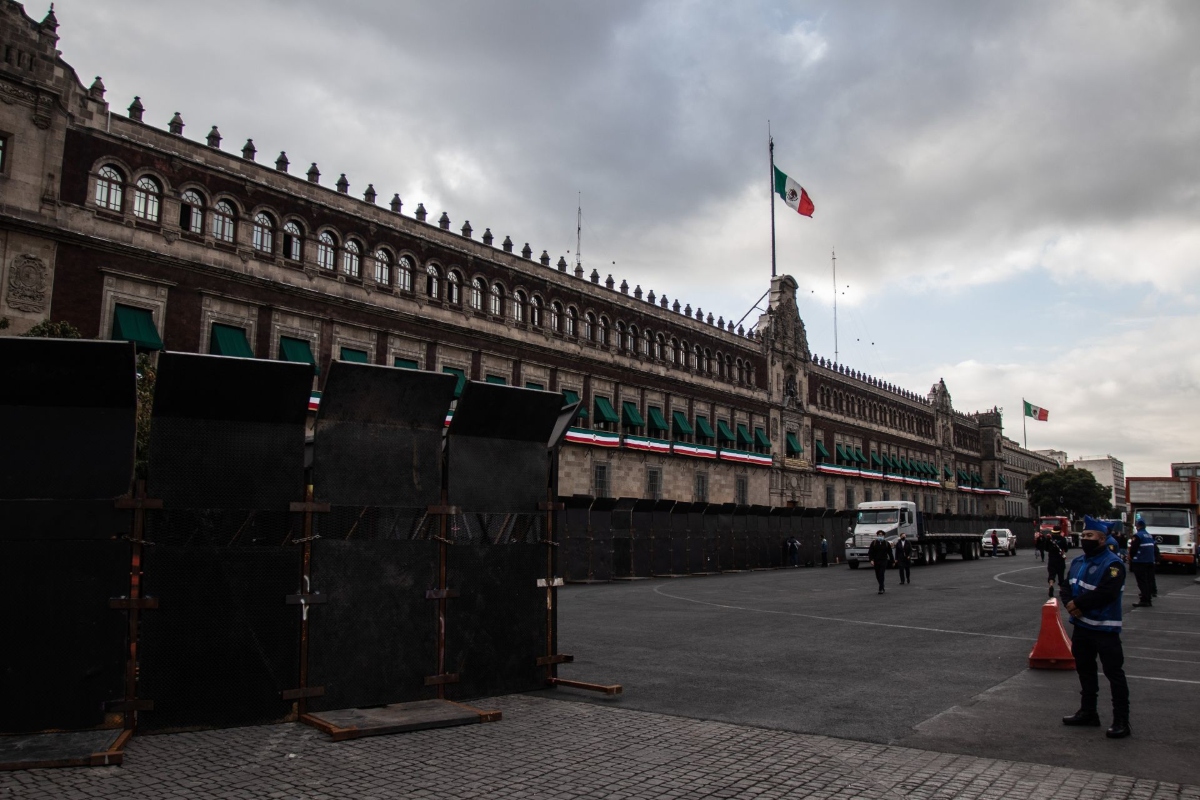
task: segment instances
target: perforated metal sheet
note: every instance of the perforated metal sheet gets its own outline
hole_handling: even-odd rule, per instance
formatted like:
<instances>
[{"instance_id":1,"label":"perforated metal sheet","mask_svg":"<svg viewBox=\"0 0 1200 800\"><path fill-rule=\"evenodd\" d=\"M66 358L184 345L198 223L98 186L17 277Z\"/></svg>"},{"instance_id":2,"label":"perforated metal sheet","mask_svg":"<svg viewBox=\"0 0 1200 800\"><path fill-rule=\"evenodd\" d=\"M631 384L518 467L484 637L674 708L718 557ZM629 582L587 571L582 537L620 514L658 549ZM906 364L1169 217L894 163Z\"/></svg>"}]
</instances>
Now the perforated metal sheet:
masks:
<instances>
[{"instance_id":1,"label":"perforated metal sheet","mask_svg":"<svg viewBox=\"0 0 1200 800\"><path fill-rule=\"evenodd\" d=\"M446 647L448 671L459 673L460 682L446 686L446 697L452 699L468 699L542 688L545 669L536 666L536 659L546 652L545 589L536 587L537 580L545 575L545 546L513 544L500 546L455 546L449 548L448 586L460 593L458 597L448 601Z\"/></svg>"},{"instance_id":2,"label":"perforated metal sheet","mask_svg":"<svg viewBox=\"0 0 1200 800\"><path fill-rule=\"evenodd\" d=\"M312 588L327 600L309 611L309 685L325 687L325 696L308 700L308 708L317 711L405 702L436 697L436 687L425 687L424 678L436 673L437 602L425 598L426 590L437 586L438 543L429 541L345 541L317 540L312 547Z\"/></svg>"},{"instance_id":3,"label":"perforated metal sheet","mask_svg":"<svg viewBox=\"0 0 1200 800\"><path fill-rule=\"evenodd\" d=\"M287 605L285 598L299 591L300 548L239 547L224 548L159 545L147 548L144 560L144 585L147 596L159 598L160 608L143 612L140 648L140 696L154 701L154 710L139 712L139 730L148 732L267 723L285 719L293 705L280 699L280 692L298 686L301 609L296 605Z\"/></svg>"},{"instance_id":4,"label":"perforated metal sheet","mask_svg":"<svg viewBox=\"0 0 1200 800\"><path fill-rule=\"evenodd\" d=\"M122 541L0 542L0 583L10 600L0 604L0 624L5 644L0 650L0 733L16 733L60 729L82 729L101 725L105 720L103 703L123 698L128 622L125 613L109 608L109 599L129 594L130 546Z\"/></svg>"}]
</instances>

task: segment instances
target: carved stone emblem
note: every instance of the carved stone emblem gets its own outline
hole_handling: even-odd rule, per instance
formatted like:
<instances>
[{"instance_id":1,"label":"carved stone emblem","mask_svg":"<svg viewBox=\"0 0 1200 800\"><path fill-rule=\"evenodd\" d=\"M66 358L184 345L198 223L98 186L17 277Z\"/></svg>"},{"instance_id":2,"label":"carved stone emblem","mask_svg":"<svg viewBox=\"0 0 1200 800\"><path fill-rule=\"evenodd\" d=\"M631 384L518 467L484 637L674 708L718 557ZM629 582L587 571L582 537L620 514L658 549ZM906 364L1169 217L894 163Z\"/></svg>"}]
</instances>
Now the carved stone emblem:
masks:
<instances>
[{"instance_id":1,"label":"carved stone emblem","mask_svg":"<svg viewBox=\"0 0 1200 800\"><path fill-rule=\"evenodd\" d=\"M40 312L45 311L48 279L48 269L45 263L39 258L30 254L23 254L15 258L10 267L8 279L7 304L14 309L27 312Z\"/></svg>"},{"instance_id":2,"label":"carved stone emblem","mask_svg":"<svg viewBox=\"0 0 1200 800\"><path fill-rule=\"evenodd\" d=\"M175 231L167 229L162 230L162 235L168 245L172 244L178 239L178 235Z\"/></svg>"}]
</instances>

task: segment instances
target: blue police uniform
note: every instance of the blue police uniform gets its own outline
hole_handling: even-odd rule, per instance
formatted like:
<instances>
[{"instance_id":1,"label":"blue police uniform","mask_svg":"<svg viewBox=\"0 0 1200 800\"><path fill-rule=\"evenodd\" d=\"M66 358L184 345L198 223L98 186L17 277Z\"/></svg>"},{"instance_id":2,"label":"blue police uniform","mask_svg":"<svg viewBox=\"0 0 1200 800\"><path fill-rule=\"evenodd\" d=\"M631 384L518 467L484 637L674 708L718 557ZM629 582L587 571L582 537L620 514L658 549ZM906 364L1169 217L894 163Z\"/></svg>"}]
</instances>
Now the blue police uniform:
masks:
<instances>
[{"instance_id":1,"label":"blue police uniform","mask_svg":"<svg viewBox=\"0 0 1200 800\"><path fill-rule=\"evenodd\" d=\"M1129 690L1123 667L1123 653L1120 638L1122 622L1121 606L1125 577L1125 568L1121 559L1104 546L1096 554L1079 556L1072 562L1062 597L1064 604L1072 601L1081 614L1070 619L1073 626L1072 651L1081 685L1081 707L1075 718L1095 718L1099 688L1096 658L1111 686L1114 724L1109 730L1110 736L1123 725L1124 735L1129 735ZM1089 723L1072 722L1067 724L1098 724L1098 719Z\"/></svg>"},{"instance_id":2,"label":"blue police uniform","mask_svg":"<svg viewBox=\"0 0 1200 800\"><path fill-rule=\"evenodd\" d=\"M1139 593L1138 607L1152 607L1153 582L1155 559L1155 539L1142 527L1138 527L1130 541L1130 565L1136 579Z\"/></svg>"}]
</instances>

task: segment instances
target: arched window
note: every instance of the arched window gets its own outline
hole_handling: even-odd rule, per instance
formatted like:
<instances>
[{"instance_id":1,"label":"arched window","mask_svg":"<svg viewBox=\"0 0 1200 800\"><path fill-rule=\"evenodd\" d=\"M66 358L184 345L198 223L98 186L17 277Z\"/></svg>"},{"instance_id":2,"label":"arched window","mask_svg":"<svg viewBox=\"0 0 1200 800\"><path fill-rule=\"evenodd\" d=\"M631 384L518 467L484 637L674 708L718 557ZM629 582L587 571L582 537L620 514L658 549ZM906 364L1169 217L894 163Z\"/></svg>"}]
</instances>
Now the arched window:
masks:
<instances>
[{"instance_id":1,"label":"arched window","mask_svg":"<svg viewBox=\"0 0 1200 800\"><path fill-rule=\"evenodd\" d=\"M252 244L255 250L267 254L273 253L275 223L268 214L260 212L253 218Z\"/></svg>"},{"instance_id":2,"label":"arched window","mask_svg":"<svg viewBox=\"0 0 1200 800\"><path fill-rule=\"evenodd\" d=\"M180 227L185 233L201 234L203 230L204 200L195 190L186 190L181 196L180 219Z\"/></svg>"},{"instance_id":3,"label":"arched window","mask_svg":"<svg viewBox=\"0 0 1200 800\"><path fill-rule=\"evenodd\" d=\"M450 270L447 275L447 301L452 305L457 306L461 304L461 276L456 270Z\"/></svg>"},{"instance_id":4,"label":"arched window","mask_svg":"<svg viewBox=\"0 0 1200 800\"><path fill-rule=\"evenodd\" d=\"M221 200L215 204L212 216L212 234L215 240L228 243L233 243L235 232L234 228L236 213L232 204L225 200Z\"/></svg>"},{"instance_id":5,"label":"arched window","mask_svg":"<svg viewBox=\"0 0 1200 800\"><path fill-rule=\"evenodd\" d=\"M470 292L470 309L477 311L483 311L483 298L486 291L486 285L481 278L477 277L472 281Z\"/></svg>"},{"instance_id":6,"label":"arched window","mask_svg":"<svg viewBox=\"0 0 1200 800\"><path fill-rule=\"evenodd\" d=\"M600 328L599 333L599 341L602 346L608 347L610 343L610 327L608 318L605 316L601 316L599 323Z\"/></svg>"},{"instance_id":7,"label":"arched window","mask_svg":"<svg viewBox=\"0 0 1200 800\"><path fill-rule=\"evenodd\" d=\"M550 320L552 330L556 333L563 333L562 306L558 301L553 301L551 305Z\"/></svg>"},{"instance_id":8,"label":"arched window","mask_svg":"<svg viewBox=\"0 0 1200 800\"><path fill-rule=\"evenodd\" d=\"M392 262L390 254L387 250L380 248L375 253L375 280L377 284L385 286L390 285L392 277Z\"/></svg>"},{"instance_id":9,"label":"arched window","mask_svg":"<svg viewBox=\"0 0 1200 800\"><path fill-rule=\"evenodd\" d=\"M682 366L686 369L690 369L692 365L691 360L691 350L688 343L686 341L681 342L682 358Z\"/></svg>"},{"instance_id":10,"label":"arched window","mask_svg":"<svg viewBox=\"0 0 1200 800\"><path fill-rule=\"evenodd\" d=\"M123 207L123 199L124 177L120 171L109 165L105 165L99 170L96 182L96 188L95 201L97 206L104 209L120 212Z\"/></svg>"},{"instance_id":11,"label":"arched window","mask_svg":"<svg viewBox=\"0 0 1200 800\"><path fill-rule=\"evenodd\" d=\"M596 328L596 318L594 312L587 312L584 319L584 336L587 341L591 342L595 342L597 333Z\"/></svg>"},{"instance_id":12,"label":"arched window","mask_svg":"<svg viewBox=\"0 0 1200 800\"><path fill-rule=\"evenodd\" d=\"M356 278L360 277L361 271L361 249L359 245L356 241L348 239L344 247L342 268L344 274L349 277Z\"/></svg>"},{"instance_id":13,"label":"arched window","mask_svg":"<svg viewBox=\"0 0 1200 800\"><path fill-rule=\"evenodd\" d=\"M681 366L682 358L682 353L680 343L677 339L672 338L671 342L672 362L675 367Z\"/></svg>"},{"instance_id":14,"label":"arched window","mask_svg":"<svg viewBox=\"0 0 1200 800\"><path fill-rule=\"evenodd\" d=\"M525 323L526 313L527 297L523 290L517 290L514 292L513 311L514 320L519 323Z\"/></svg>"},{"instance_id":15,"label":"arched window","mask_svg":"<svg viewBox=\"0 0 1200 800\"><path fill-rule=\"evenodd\" d=\"M441 296L441 277L437 266L433 264L428 264L426 271L427 275L426 292L428 297L432 299L439 299Z\"/></svg>"},{"instance_id":16,"label":"arched window","mask_svg":"<svg viewBox=\"0 0 1200 800\"><path fill-rule=\"evenodd\" d=\"M411 260L406 256L401 256L397 262L396 283L397 287L403 291L409 292L413 291L413 265Z\"/></svg>"},{"instance_id":17,"label":"arched window","mask_svg":"<svg viewBox=\"0 0 1200 800\"><path fill-rule=\"evenodd\" d=\"M134 200L134 215L150 222L158 222L160 217L161 197L161 189L158 183L152 178L148 176L144 176L136 182Z\"/></svg>"},{"instance_id":18,"label":"arched window","mask_svg":"<svg viewBox=\"0 0 1200 800\"><path fill-rule=\"evenodd\" d=\"M299 225L293 221L289 221L284 225L283 234L283 255L285 259L296 261L300 261L302 257L302 248L303 234Z\"/></svg>"},{"instance_id":19,"label":"arched window","mask_svg":"<svg viewBox=\"0 0 1200 800\"><path fill-rule=\"evenodd\" d=\"M654 358L660 361L664 359L664 337L662 334L658 334L655 339L654 348Z\"/></svg>"},{"instance_id":20,"label":"arched window","mask_svg":"<svg viewBox=\"0 0 1200 800\"><path fill-rule=\"evenodd\" d=\"M318 266L323 269L330 271L335 270L335 253L337 245L337 241L331 233L327 231L322 231L318 237L317 260Z\"/></svg>"},{"instance_id":21,"label":"arched window","mask_svg":"<svg viewBox=\"0 0 1200 800\"><path fill-rule=\"evenodd\" d=\"M618 352L624 352L628 346L628 336L626 327L624 321L617 321L617 344Z\"/></svg>"},{"instance_id":22,"label":"arched window","mask_svg":"<svg viewBox=\"0 0 1200 800\"><path fill-rule=\"evenodd\" d=\"M632 355L636 356L639 351L639 332L637 327L631 324L629 327L629 341L627 350Z\"/></svg>"},{"instance_id":23,"label":"arched window","mask_svg":"<svg viewBox=\"0 0 1200 800\"><path fill-rule=\"evenodd\" d=\"M566 335L574 339L578 334L578 313L574 307L568 307L566 319Z\"/></svg>"},{"instance_id":24,"label":"arched window","mask_svg":"<svg viewBox=\"0 0 1200 800\"><path fill-rule=\"evenodd\" d=\"M706 347L704 350L704 367L703 371L709 376L713 375L712 355L711 351Z\"/></svg>"},{"instance_id":25,"label":"arched window","mask_svg":"<svg viewBox=\"0 0 1200 800\"><path fill-rule=\"evenodd\" d=\"M491 314L498 317L502 317L504 313L504 289L498 282L491 287L491 303L490 310Z\"/></svg>"},{"instance_id":26,"label":"arched window","mask_svg":"<svg viewBox=\"0 0 1200 800\"><path fill-rule=\"evenodd\" d=\"M541 327L543 323L543 302L540 297L535 296L531 299L530 306L530 323L535 327Z\"/></svg>"}]
</instances>

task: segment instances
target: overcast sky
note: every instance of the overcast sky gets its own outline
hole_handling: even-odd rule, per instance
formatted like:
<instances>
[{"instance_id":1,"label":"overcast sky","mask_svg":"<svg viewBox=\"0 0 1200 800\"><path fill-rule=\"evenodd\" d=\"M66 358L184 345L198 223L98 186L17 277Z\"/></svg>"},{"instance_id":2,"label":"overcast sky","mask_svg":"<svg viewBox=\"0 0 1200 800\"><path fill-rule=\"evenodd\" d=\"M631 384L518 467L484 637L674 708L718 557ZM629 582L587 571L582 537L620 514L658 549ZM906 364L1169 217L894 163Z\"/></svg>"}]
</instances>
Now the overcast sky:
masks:
<instances>
[{"instance_id":1,"label":"overcast sky","mask_svg":"<svg viewBox=\"0 0 1200 800\"><path fill-rule=\"evenodd\" d=\"M921 393L943 377L960 411L1002 406L1008 436L1022 440L1022 397L1050 410L1049 422L1028 423L1029 447L1064 449L1073 457L1110 453L1125 462L1128 475L1166 475L1171 460L1200 460L1200 2L738 2L395 1L57 0L61 50L86 84L101 74L114 111L141 95L148 123L164 126L177 110L197 141L216 123L232 151L252 136L263 162L285 149L296 172L316 161L327 185L345 172L356 195L372 182L383 199L399 192L407 214L421 201L434 217L447 210L455 230L463 221L574 262L577 198L582 194L584 266L736 321L767 289L770 273L768 122L776 138L776 164L805 187L817 205L813 220L776 205L778 268L800 281L800 307L815 354L834 356L832 249L837 250L839 361ZM25 5L38 20L46 9Z\"/></svg>"}]
</instances>

